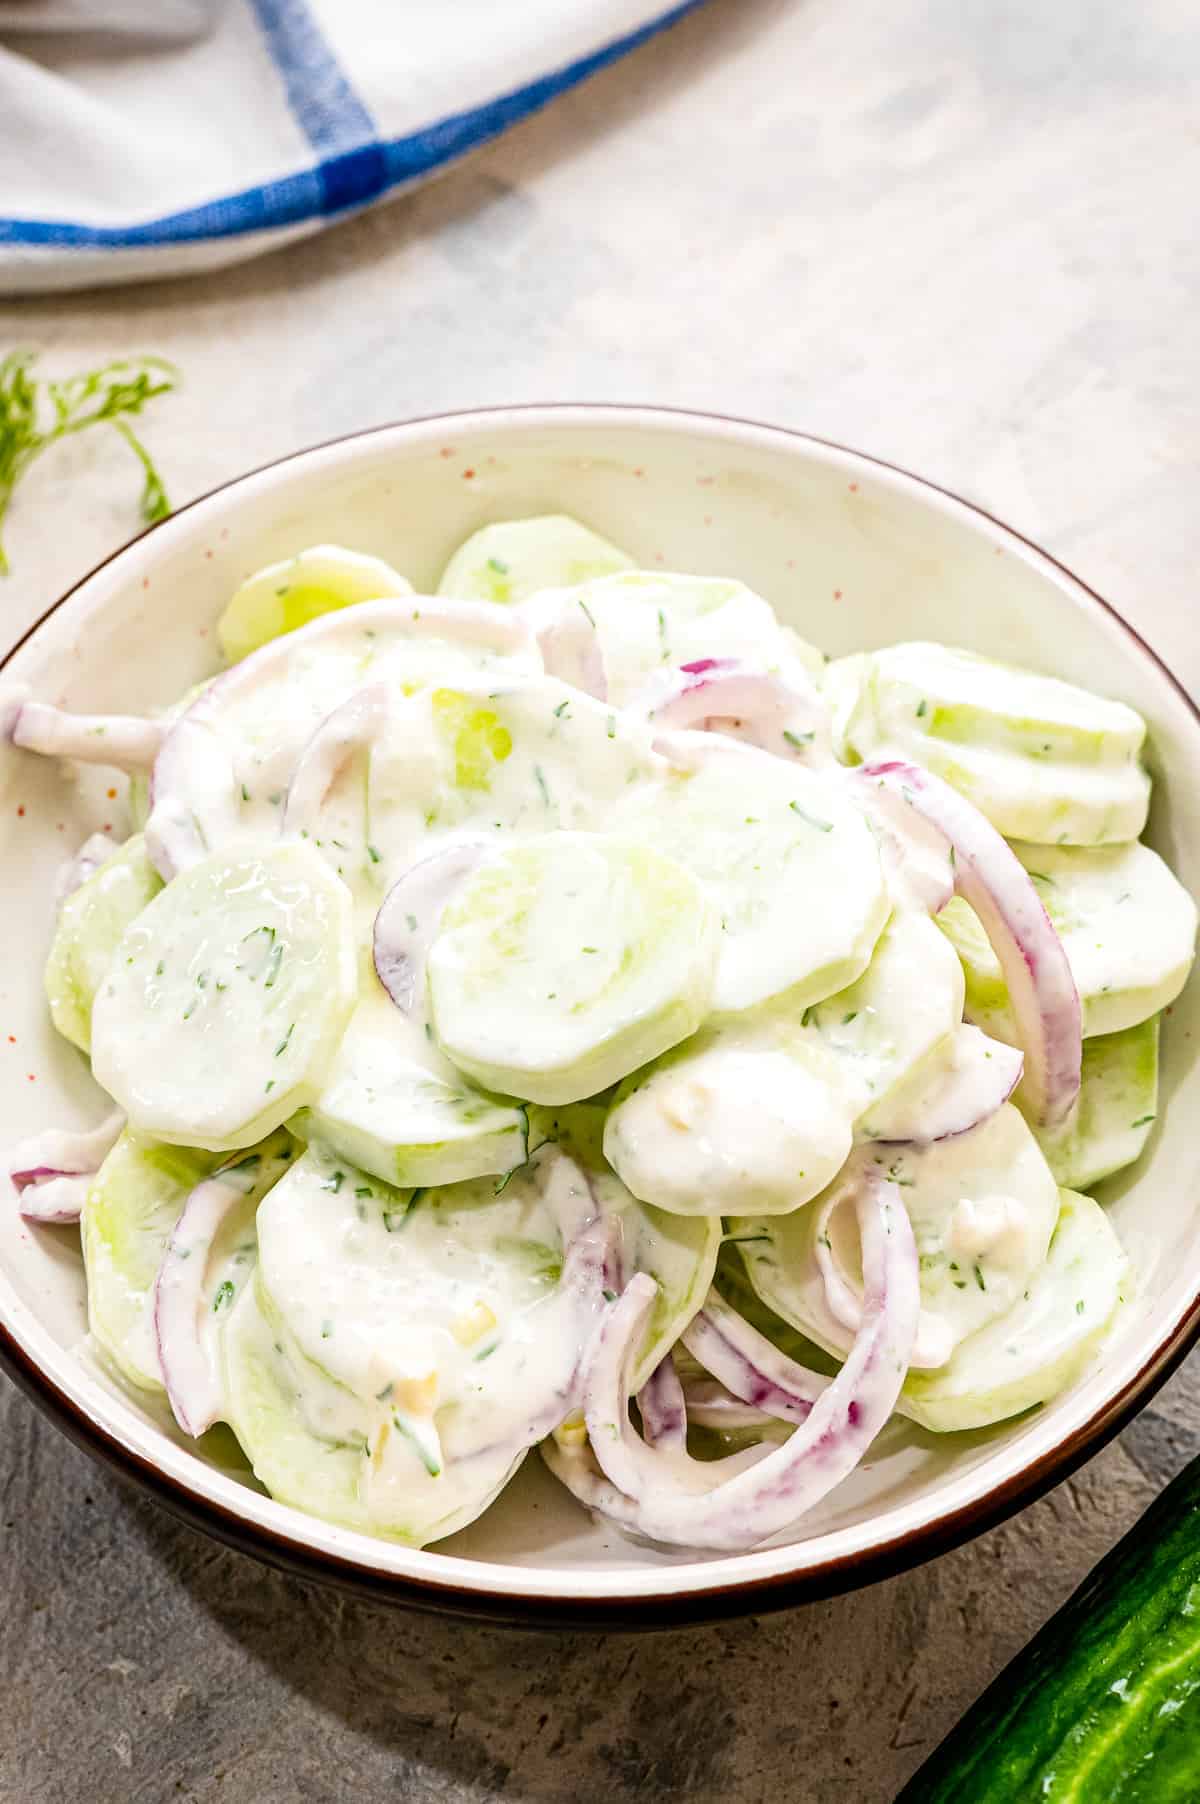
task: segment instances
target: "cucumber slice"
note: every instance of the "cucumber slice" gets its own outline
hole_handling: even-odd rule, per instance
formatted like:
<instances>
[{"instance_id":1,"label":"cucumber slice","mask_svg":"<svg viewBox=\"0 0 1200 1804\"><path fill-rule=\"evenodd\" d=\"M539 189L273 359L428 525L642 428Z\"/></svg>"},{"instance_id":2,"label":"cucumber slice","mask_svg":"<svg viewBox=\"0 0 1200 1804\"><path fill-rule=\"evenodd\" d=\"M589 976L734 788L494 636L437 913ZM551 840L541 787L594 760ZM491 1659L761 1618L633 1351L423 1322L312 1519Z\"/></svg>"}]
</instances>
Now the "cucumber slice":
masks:
<instances>
[{"instance_id":1,"label":"cucumber slice","mask_svg":"<svg viewBox=\"0 0 1200 1804\"><path fill-rule=\"evenodd\" d=\"M94 1005L92 1062L97 1079L125 1109L133 1127L177 1143L228 1150L251 1145L315 1097L352 1009L357 986L350 895L314 850L299 842L268 847L259 856L230 860L220 853L194 866L162 891L124 934Z\"/></svg>"},{"instance_id":2,"label":"cucumber slice","mask_svg":"<svg viewBox=\"0 0 1200 1804\"><path fill-rule=\"evenodd\" d=\"M171 724L154 769L154 803L146 830L155 865L169 875L205 852L249 846L279 833L290 782L311 738L336 710L369 686L381 686L397 706L428 683L475 677L484 670L507 678L540 673L542 663L535 642L519 620L503 610L416 597L362 603L315 620L280 641L269 644L213 681ZM358 769L355 806L361 824L363 803L362 771Z\"/></svg>"},{"instance_id":3,"label":"cucumber slice","mask_svg":"<svg viewBox=\"0 0 1200 1804\"><path fill-rule=\"evenodd\" d=\"M507 521L484 527L469 537L449 559L438 585L438 594L503 603L518 602L540 590L582 583L632 567L632 558L570 516L548 515Z\"/></svg>"},{"instance_id":4,"label":"cucumber slice","mask_svg":"<svg viewBox=\"0 0 1200 1804\"><path fill-rule=\"evenodd\" d=\"M1005 836L1046 844L1098 845L1135 840L1145 825L1151 781L1139 762L1146 724L1132 709L1050 677L991 662L966 652L931 644L911 643L844 660L829 672L825 689L833 707L839 752L853 762L881 756L901 756L922 765L959 789Z\"/></svg>"},{"instance_id":5,"label":"cucumber slice","mask_svg":"<svg viewBox=\"0 0 1200 1804\"><path fill-rule=\"evenodd\" d=\"M618 800L657 771L647 732L598 701L564 683L545 677L453 682L415 695L390 717L371 755L369 797L371 836L385 873L396 876L434 849L442 837L512 832L527 836L561 828L589 830L607 824Z\"/></svg>"},{"instance_id":6,"label":"cucumber slice","mask_svg":"<svg viewBox=\"0 0 1200 1804\"><path fill-rule=\"evenodd\" d=\"M507 1412L532 1422L567 1391L589 1326L560 1285L565 1231L553 1185L563 1174L552 1146L518 1168L500 1185L489 1179L417 1191L397 1191L313 1145L259 1209L260 1287L301 1353L347 1394L370 1406L389 1383L388 1404L434 1424L447 1466L504 1437ZM720 1218L677 1219L640 1205L602 1162L585 1166L589 1194L582 1206L616 1222L615 1287L642 1270L661 1286L635 1376L640 1385L702 1304L714 1272L720 1241ZM575 1126L561 1126L571 1109L555 1117L563 1147L575 1146Z\"/></svg>"},{"instance_id":7,"label":"cucumber slice","mask_svg":"<svg viewBox=\"0 0 1200 1804\"><path fill-rule=\"evenodd\" d=\"M228 1419L260 1482L274 1498L336 1524L417 1545L445 1537L470 1522L487 1507L521 1461L496 1450L478 1456L467 1465L432 1481L418 1455L400 1434L392 1434L374 1457L368 1448L369 1413L298 1351L294 1340L276 1319L258 1284L249 1285L241 1296L224 1330L223 1363Z\"/></svg>"},{"instance_id":8,"label":"cucumber slice","mask_svg":"<svg viewBox=\"0 0 1200 1804\"><path fill-rule=\"evenodd\" d=\"M312 1147L260 1206L258 1219L260 1303L277 1334L294 1385L310 1370L319 1378L298 1401L309 1424L343 1441L363 1436L357 1495L369 1522L417 1542L450 1532L485 1506L528 1447L571 1409L581 1352L601 1303L565 1276L566 1240L585 1225L601 1200L572 1160L549 1148L499 1186L488 1180L414 1193L395 1190ZM240 1416L234 1425L261 1474L263 1460Z\"/></svg>"},{"instance_id":9,"label":"cucumber slice","mask_svg":"<svg viewBox=\"0 0 1200 1804\"><path fill-rule=\"evenodd\" d=\"M1185 984L1195 953L1197 913L1196 904L1158 855L1140 843L1096 849L1061 848L1017 843L1013 848L1030 875L1065 948L1081 998L1084 1036L1115 1033L1149 1018L1173 1001Z\"/></svg>"},{"instance_id":10,"label":"cucumber slice","mask_svg":"<svg viewBox=\"0 0 1200 1804\"><path fill-rule=\"evenodd\" d=\"M962 968L932 921L921 913L893 913L876 945L867 969L851 986L803 1011L801 1024L805 1038L822 1046L837 1064L839 1080L851 1103L859 1138L873 1139L872 1110L879 1109L900 1089L943 1066L950 1057L953 1038L961 1022L965 990ZM788 1008L788 1019L794 1023L795 1010Z\"/></svg>"},{"instance_id":11,"label":"cucumber slice","mask_svg":"<svg viewBox=\"0 0 1200 1804\"><path fill-rule=\"evenodd\" d=\"M412 593L412 585L382 560L331 544L308 548L292 558L266 567L248 578L236 592L218 621L217 638L226 663L233 664L273 639L289 633L323 615L359 603Z\"/></svg>"},{"instance_id":12,"label":"cucumber slice","mask_svg":"<svg viewBox=\"0 0 1200 1804\"><path fill-rule=\"evenodd\" d=\"M1158 1061L1159 1017L1154 1017L1122 1032L1094 1037L1084 1043L1081 1088L1077 1109L1061 1130L1038 1133L1039 1142L1058 1183L1073 1189L1087 1188L1138 1160L1151 1132L1158 1108Z\"/></svg>"},{"instance_id":13,"label":"cucumber slice","mask_svg":"<svg viewBox=\"0 0 1200 1804\"><path fill-rule=\"evenodd\" d=\"M659 1287L633 1378L633 1391L638 1391L671 1349L704 1301L715 1276L722 1232L719 1214L674 1214L635 1198L603 1157L604 1105L585 1102L556 1113L554 1133L565 1150L583 1166L602 1213L622 1223L617 1255L623 1285L637 1272L646 1272ZM537 1134L549 1112L531 1108L531 1136Z\"/></svg>"},{"instance_id":14,"label":"cucumber slice","mask_svg":"<svg viewBox=\"0 0 1200 1804\"><path fill-rule=\"evenodd\" d=\"M126 1128L102 1164L87 1195L81 1215L81 1238L87 1281L89 1325L93 1338L130 1382L142 1390L164 1391L153 1327L153 1288L166 1243L191 1190L210 1175L221 1162L220 1155L196 1149L167 1145Z\"/></svg>"},{"instance_id":15,"label":"cucumber slice","mask_svg":"<svg viewBox=\"0 0 1200 1804\"><path fill-rule=\"evenodd\" d=\"M1114 1034L1147 1019L1172 1002L1185 984L1194 957L1197 922L1196 904L1157 854L1141 843L1101 848L1059 848L1016 842L1012 848L1030 874L1066 952L1080 997L1084 1037ZM966 978L966 1005L971 1018L988 1031L1013 1043L1016 1031L1000 967L971 909L957 897L937 919L961 958Z\"/></svg>"},{"instance_id":16,"label":"cucumber slice","mask_svg":"<svg viewBox=\"0 0 1200 1804\"><path fill-rule=\"evenodd\" d=\"M801 641L788 642L769 604L738 580L630 570L626 573L536 596L523 611L534 625L543 626L549 617L582 614L595 628L603 659L609 703L621 709L640 697L659 674L699 659L737 658L757 670L788 671L804 693L810 691L812 660L820 657Z\"/></svg>"},{"instance_id":17,"label":"cucumber slice","mask_svg":"<svg viewBox=\"0 0 1200 1804\"><path fill-rule=\"evenodd\" d=\"M1105 1340L1128 1280L1128 1260L1104 1211L1090 1198L1067 1189L1060 1192L1061 1209L1047 1258L1011 1309L962 1343L946 1367L932 1373L909 1373L898 1409L925 1427L940 1432L979 1428L1004 1420L1057 1395L1074 1381Z\"/></svg>"},{"instance_id":18,"label":"cucumber slice","mask_svg":"<svg viewBox=\"0 0 1200 1804\"><path fill-rule=\"evenodd\" d=\"M641 1388L702 1306L714 1279L722 1238L721 1218L718 1213L682 1215L649 1205L634 1197L603 1155L603 1141L607 1111L603 1104L583 1103L556 1110L530 1106L530 1142L535 1148L547 1140L556 1144L586 1170L592 1191L604 1216L617 1218L620 1227L617 1256L622 1284L637 1271L649 1274L659 1287L634 1376L634 1390Z\"/></svg>"},{"instance_id":19,"label":"cucumber slice","mask_svg":"<svg viewBox=\"0 0 1200 1804\"><path fill-rule=\"evenodd\" d=\"M85 1053L90 1049L92 1004L124 933L161 889L162 881L150 863L141 834L132 837L62 903L45 972L45 988L52 1018L58 1031Z\"/></svg>"},{"instance_id":20,"label":"cucumber slice","mask_svg":"<svg viewBox=\"0 0 1200 1804\"><path fill-rule=\"evenodd\" d=\"M803 1045L739 1044L736 1035L706 1031L621 1087L605 1130L604 1153L634 1195L670 1213L686 1216L750 1209L767 1215L792 1211L825 1187L845 1162L852 1145L851 1112L842 1093L835 1062L819 1048Z\"/></svg>"},{"instance_id":21,"label":"cucumber slice","mask_svg":"<svg viewBox=\"0 0 1200 1804\"><path fill-rule=\"evenodd\" d=\"M140 1390L164 1391L154 1330L154 1287L164 1251L191 1191L223 1165L222 1155L193 1148L169 1145L126 1128L102 1164L86 1197L81 1218L81 1236L87 1281L89 1324L92 1336L125 1377ZM212 1326L218 1327L254 1265L254 1213L260 1198L279 1173L279 1161L289 1155L290 1137L280 1132L234 1163L246 1171L249 1184L246 1205L226 1220L210 1252L206 1275L206 1293L213 1299Z\"/></svg>"},{"instance_id":22,"label":"cucumber slice","mask_svg":"<svg viewBox=\"0 0 1200 1804\"><path fill-rule=\"evenodd\" d=\"M634 1194L673 1212L787 1213L829 1185L850 1152L853 1121L866 1114L858 1135L871 1138L870 1114L903 1085L947 1062L961 1017L963 982L957 959L930 921L920 914L893 915L862 978L826 1002L798 1009L788 997L712 1026L625 1082L618 1092L606 1130L605 1153Z\"/></svg>"},{"instance_id":23,"label":"cucumber slice","mask_svg":"<svg viewBox=\"0 0 1200 1804\"><path fill-rule=\"evenodd\" d=\"M854 1324L836 1312L834 1292L861 1299L861 1274L852 1196L862 1164L874 1160L901 1187L920 1253L922 1313L918 1338L923 1362L947 1358L952 1348L1013 1306L1045 1259L1058 1212L1058 1189L1037 1144L1016 1107L1005 1105L971 1131L925 1147L862 1148L830 1190L804 1208L778 1217L737 1217L731 1221L751 1282L770 1308L829 1351L843 1356L854 1342Z\"/></svg>"},{"instance_id":24,"label":"cucumber slice","mask_svg":"<svg viewBox=\"0 0 1200 1804\"><path fill-rule=\"evenodd\" d=\"M315 1103L292 1120L291 1127L303 1140L313 1139L387 1183L401 1187L446 1184L509 1170L526 1158L527 1126L524 1110L478 1090L445 1059L425 1031L424 1022L406 1016L373 984L353 1015L325 1085Z\"/></svg>"},{"instance_id":25,"label":"cucumber slice","mask_svg":"<svg viewBox=\"0 0 1200 1804\"><path fill-rule=\"evenodd\" d=\"M427 972L433 1027L446 1056L485 1087L546 1104L570 1103L596 1093L692 1033L708 1013L718 933L717 914L701 886L684 867L647 846L594 834L559 833L500 850L475 870L447 906L429 954Z\"/></svg>"},{"instance_id":26,"label":"cucumber slice","mask_svg":"<svg viewBox=\"0 0 1200 1804\"><path fill-rule=\"evenodd\" d=\"M720 909L722 931L713 1007L718 1012L742 1011L786 990L796 1007L818 1002L851 984L864 972L890 912L877 846L862 814L834 782L756 749L699 732L666 735L659 742L673 764L659 783L632 789L613 825L638 835L696 873Z\"/></svg>"}]
</instances>

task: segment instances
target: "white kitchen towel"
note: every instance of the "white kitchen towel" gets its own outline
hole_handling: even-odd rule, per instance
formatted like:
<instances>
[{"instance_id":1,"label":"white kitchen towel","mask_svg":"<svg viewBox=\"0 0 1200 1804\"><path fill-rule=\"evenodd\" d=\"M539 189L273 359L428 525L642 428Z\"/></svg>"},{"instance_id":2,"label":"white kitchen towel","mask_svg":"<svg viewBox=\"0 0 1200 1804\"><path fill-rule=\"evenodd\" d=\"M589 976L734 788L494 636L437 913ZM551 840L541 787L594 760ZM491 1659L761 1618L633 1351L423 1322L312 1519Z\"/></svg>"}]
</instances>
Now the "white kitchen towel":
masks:
<instances>
[{"instance_id":1,"label":"white kitchen towel","mask_svg":"<svg viewBox=\"0 0 1200 1804\"><path fill-rule=\"evenodd\" d=\"M0 294L56 290L206 271L236 262L301 236L407 188L458 159L684 15L700 0L315 0L0 0Z\"/></svg>"}]
</instances>

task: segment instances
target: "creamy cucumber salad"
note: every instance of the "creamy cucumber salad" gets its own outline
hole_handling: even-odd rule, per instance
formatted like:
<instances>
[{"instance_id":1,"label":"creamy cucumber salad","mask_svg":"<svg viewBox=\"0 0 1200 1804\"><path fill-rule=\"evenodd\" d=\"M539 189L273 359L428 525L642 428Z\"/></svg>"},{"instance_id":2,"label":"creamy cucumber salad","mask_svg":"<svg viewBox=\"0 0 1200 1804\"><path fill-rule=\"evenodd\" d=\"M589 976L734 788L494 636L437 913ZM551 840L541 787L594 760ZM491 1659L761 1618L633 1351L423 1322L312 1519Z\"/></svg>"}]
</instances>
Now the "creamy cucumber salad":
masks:
<instances>
[{"instance_id":1,"label":"creamy cucumber salad","mask_svg":"<svg viewBox=\"0 0 1200 1804\"><path fill-rule=\"evenodd\" d=\"M893 1413L937 1434L986 1427L1049 1400L1093 1360L1131 1292L1129 1262L1093 1186L1139 1158L1156 1118L1159 1023L1192 966L1196 906L1142 834L1150 795L1143 720L1124 703L934 643L903 643L828 662L739 580L645 571L578 521L556 516L495 523L466 540L429 597L376 557L320 545L245 581L219 620L226 668L155 719L68 715L21 692L5 699L15 746L128 772L131 837L93 836L63 874L45 976L49 1008L113 1105L94 1130L40 1135L8 1160L21 1212L35 1222L79 1222L94 1346L127 1386L164 1397L186 1436L227 1422L269 1493L319 1517L418 1546L452 1534L486 1509L534 1447L583 1506L634 1536L690 1548L745 1549L786 1533L860 1461Z\"/></svg>"}]
</instances>

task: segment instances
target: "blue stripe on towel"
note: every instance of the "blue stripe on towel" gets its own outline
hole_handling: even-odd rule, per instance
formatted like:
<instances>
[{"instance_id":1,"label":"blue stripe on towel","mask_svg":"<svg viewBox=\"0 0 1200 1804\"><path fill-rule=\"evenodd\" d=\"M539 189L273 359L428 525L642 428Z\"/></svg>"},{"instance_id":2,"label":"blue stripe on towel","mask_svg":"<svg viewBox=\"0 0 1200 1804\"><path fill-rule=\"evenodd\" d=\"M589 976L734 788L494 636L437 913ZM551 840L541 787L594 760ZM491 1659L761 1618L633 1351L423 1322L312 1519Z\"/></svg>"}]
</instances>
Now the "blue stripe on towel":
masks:
<instances>
[{"instance_id":1,"label":"blue stripe on towel","mask_svg":"<svg viewBox=\"0 0 1200 1804\"><path fill-rule=\"evenodd\" d=\"M0 245L129 248L202 241L283 227L357 207L389 190L412 182L475 149L697 8L705 0L682 0L659 16L593 53L487 103L401 138L334 151L316 167L189 209L131 226L99 227L67 221L0 218ZM289 0L253 0L261 18L292 12ZM328 129L340 131L349 115L333 110ZM327 116L319 103L312 112L313 123ZM347 83L344 89L352 106L359 105ZM313 135L294 102L301 127ZM298 64L292 79L300 80Z\"/></svg>"},{"instance_id":2,"label":"blue stripe on towel","mask_svg":"<svg viewBox=\"0 0 1200 1804\"><path fill-rule=\"evenodd\" d=\"M320 191L318 209L325 216L368 202L384 192L388 184L384 154L373 118L351 85L304 0L250 0L270 52L282 76L289 105L298 124L322 159L313 172Z\"/></svg>"}]
</instances>

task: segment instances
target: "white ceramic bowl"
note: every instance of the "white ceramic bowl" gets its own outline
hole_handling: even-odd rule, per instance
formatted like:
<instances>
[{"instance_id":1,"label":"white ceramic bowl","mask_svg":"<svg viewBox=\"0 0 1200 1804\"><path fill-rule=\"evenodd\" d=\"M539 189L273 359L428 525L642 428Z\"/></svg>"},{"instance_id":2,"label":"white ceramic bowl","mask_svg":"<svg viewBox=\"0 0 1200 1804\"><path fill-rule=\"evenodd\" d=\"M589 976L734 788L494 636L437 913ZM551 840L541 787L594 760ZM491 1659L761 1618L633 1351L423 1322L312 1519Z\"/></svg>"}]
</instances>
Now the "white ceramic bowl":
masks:
<instances>
[{"instance_id":1,"label":"white ceramic bowl","mask_svg":"<svg viewBox=\"0 0 1200 1804\"><path fill-rule=\"evenodd\" d=\"M20 644L3 671L44 698L85 709L138 710L169 702L214 667L213 621L247 572L322 540L380 554L426 589L465 534L491 519L554 510L574 513L650 567L737 575L768 597L782 616L832 655L900 639L933 638L1052 672L1130 702L1148 718L1156 787L1151 838L1191 890L1200 892L1200 720L1190 700L1128 625L1054 561L967 504L905 473L833 445L759 425L658 410L573 406L515 409L412 422L342 440L273 464L196 502L120 551L67 595ZM595 1526L532 1456L496 1506L471 1528L434 1548L416 1552L323 1523L265 1497L236 1466L200 1454L157 1408L115 1390L84 1353L85 1293L75 1231L24 1225L10 1199L0 1210L0 1354L19 1381L77 1439L204 1528L273 1562L425 1607L524 1621L608 1621L647 1626L765 1607L850 1587L922 1559L979 1531L1068 1473L1131 1415L1174 1367L1200 1331L1200 1082L1195 1057L1200 985L1177 1003L1165 1034L1164 1116L1135 1175L1110 1186L1112 1212L1138 1272L1138 1296L1101 1363L1053 1404L992 1432L939 1438L893 1422L860 1470L803 1524L795 1543L734 1557L651 1551ZM0 1145L49 1124L96 1118L97 1101L83 1063L50 1029L40 984L55 866L90 829L121 817L106 773L74 776L5 747L3 771L2 1034L13 1036L0 1103Z\"/></svg>"}]
</instances>

